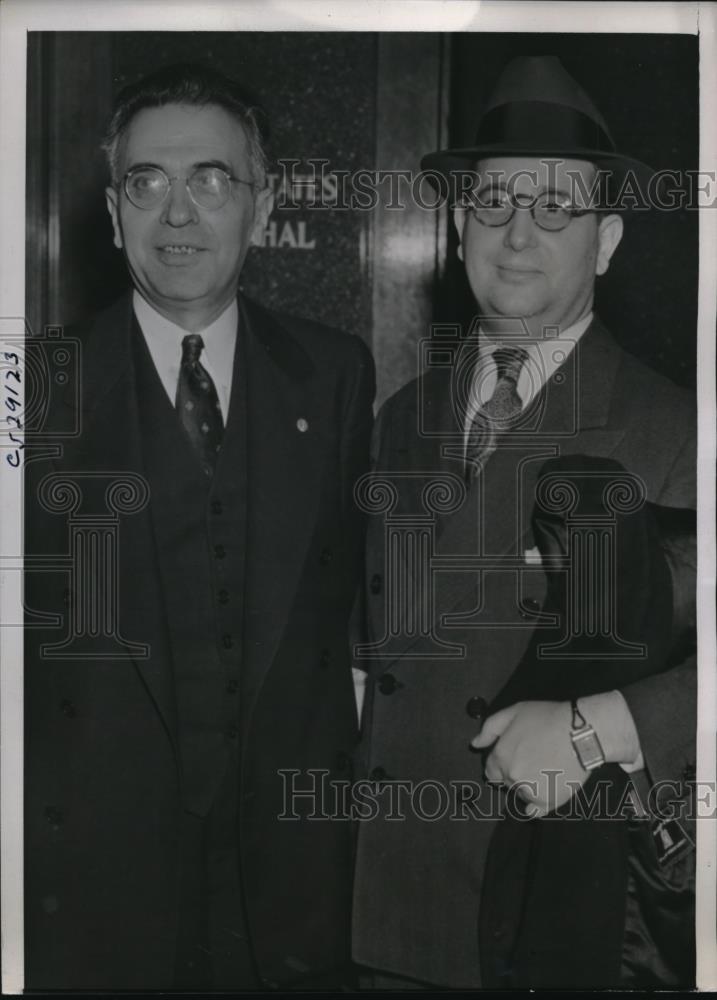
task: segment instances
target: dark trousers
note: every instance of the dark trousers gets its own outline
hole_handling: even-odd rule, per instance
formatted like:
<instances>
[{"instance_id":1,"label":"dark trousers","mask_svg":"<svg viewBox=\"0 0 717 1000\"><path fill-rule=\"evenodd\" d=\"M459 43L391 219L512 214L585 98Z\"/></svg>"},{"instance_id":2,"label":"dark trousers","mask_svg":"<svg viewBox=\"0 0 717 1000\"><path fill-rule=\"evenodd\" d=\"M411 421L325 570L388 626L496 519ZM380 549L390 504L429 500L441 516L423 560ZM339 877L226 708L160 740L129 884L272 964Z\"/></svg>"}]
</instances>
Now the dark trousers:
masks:
<instances>
[{"instance_id":1,"label":"dark trousers","mask_svg":"<svg viewBox=\"0 0 717 1000\"><path fill-rule=\"evenodd\" d=\"M243 990L258 989L259 981L253 960L245 913L239 866L238 821L238 762L233 758L210 811L205 818L183 812L181 852L180 905L174 987L181 990Z\"/></svg>"}]
</instances>

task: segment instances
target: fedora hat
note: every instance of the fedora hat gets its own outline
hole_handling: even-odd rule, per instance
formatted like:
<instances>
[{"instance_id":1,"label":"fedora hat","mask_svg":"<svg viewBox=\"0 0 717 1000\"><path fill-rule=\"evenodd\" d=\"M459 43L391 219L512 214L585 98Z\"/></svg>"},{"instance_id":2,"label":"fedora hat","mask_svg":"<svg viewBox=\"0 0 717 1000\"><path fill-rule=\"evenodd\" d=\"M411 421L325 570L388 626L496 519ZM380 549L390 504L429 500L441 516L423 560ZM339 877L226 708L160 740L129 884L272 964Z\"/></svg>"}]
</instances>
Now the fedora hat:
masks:
<instances>
[{"instance_id":1,"label":"fedora hat","mask_svg":"<svg viewBox=\"0 0 717 1000\"><path fill-rule=\"evenodd\" d=\"M646 184L655 171L643 162L619 152L604 119L588 95L555 56L516 57L505 67L483 111L474 144L467 147L441 150L424 155L421 162L422 169L433 173L448 182L449 189L455 174L474 170L476 160L493 156L528 156L587 160L619 180L631 171L640 185Z\"/></svg>"}]
</instances>

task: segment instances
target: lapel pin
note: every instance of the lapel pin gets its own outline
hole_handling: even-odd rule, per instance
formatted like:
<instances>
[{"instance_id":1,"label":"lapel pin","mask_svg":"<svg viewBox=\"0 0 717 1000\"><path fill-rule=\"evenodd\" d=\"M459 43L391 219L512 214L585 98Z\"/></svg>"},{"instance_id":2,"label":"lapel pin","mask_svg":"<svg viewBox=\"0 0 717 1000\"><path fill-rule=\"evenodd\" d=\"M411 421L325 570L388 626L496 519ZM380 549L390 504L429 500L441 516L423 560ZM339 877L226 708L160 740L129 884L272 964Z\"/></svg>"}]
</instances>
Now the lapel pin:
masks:
<instances>
[{"instance_id":1,"label":"lapel pin","mask_svg":"<svg viewBox=\"0 0 717 1000\"><path fill-rule=\"evenodd\" d=\"M299 418L296 423L297 429L303 433L307 431L309 426L307 420L303 418Z\"/></svg>"}]
</instances>

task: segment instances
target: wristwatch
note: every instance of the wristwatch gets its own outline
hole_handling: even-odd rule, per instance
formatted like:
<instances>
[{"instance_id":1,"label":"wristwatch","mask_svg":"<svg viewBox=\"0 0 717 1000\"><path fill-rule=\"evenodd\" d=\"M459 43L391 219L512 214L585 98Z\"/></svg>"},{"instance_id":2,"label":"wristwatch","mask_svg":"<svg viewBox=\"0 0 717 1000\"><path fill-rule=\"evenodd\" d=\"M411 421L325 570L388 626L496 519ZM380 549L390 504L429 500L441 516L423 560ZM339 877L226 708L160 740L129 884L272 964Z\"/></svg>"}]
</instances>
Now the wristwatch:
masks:
<instances>
[{"instance_id":1,"label":"wristwatch","mask_svg":"<svg viewBox=\"0 0 717 1000\"><path fill-rule=\"evenodd\" d=\"M605 758L603 750L595 730L584 718L577 705L577 700L573 698L571 702L572 718L572 727L570 733L570 738L579 761L585 770L590 771L605 763Z\"/></svg>"}]
</instances>

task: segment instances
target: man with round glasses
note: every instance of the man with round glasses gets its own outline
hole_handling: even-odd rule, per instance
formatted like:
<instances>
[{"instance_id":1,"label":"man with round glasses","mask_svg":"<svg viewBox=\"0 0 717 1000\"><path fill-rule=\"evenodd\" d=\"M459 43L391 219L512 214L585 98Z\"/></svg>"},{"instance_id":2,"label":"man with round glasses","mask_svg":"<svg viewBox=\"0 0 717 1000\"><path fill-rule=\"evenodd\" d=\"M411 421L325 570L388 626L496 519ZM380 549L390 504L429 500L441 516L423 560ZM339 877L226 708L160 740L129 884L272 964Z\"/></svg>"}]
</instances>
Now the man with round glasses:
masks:
<instances>
[{"instance_id":1,"label":"man with round glasses","mask_svg":"<svg viewBox=\"0 0 717 1000\"><path fill-rule=\"evenodd\" d=\"M89 649L72 630L59 662L42 656L49 632L28 631L26 670L26 985L36 990L187 990L338 987L348 982L352 836L349 822L307 822L305 813L340 808L330 799L291 798L292 781L302 790L315 773L345 780L357 731L348 632L363 550L362 518L353 501L353 484L367 467L374 385L373 360L360 339L264 308L237 291L248 246L261 239L272 201L262 135L254 112L236 83L205 67L171 66L126 87L119 96L104 144L112 179L105 193L117 247L123 251L134 289L82 329L82 428L55 462L28 464L28 553L66 552L68 523L43 504L38 484L50 474L65 477L85 492L83 514L106 513L103 500L128 489L138 501L120 514L116 576L105 578L100 555L76 590L59 586L57 574L30 574L28 604L66 624L83 619L82 594L94 595L97 615L115 614L115 625L93 623Z\"/></svg>"},{"instance_id":2,"label":"man with round glasses","mask_svg":"<svg viewBox=\"0 0 717 1000\"><path fill-rule=\"evenodd\" d=\"M603 764L640 775L644 782L685 781L694 760L695 658L656 676L594 690L576 702L536 697L491 710L521 660L534 629L544 625L545 576L532 526L537 484L546 460L571 455L578 485L582 459L589 477L603 461L619 469L616 502L624 476L643 486L650 503L681 509L695 508L695 405L690 395L621 349L592 312L596 279L606 272L623 234L623 215L608 197L628 171L642 182L650 168L619 153L594 103L554 57L516 58L506 67L484 111L474 146L431 153L421 161L451 197L459 250L479 314L467 336L455 343L442 327L426 347L423 374L390 398L377 418L376 480L392 490L407 532L411 515L421 520L423 535L404 555L382 513L370 517L367 550L369 635L364 651L370 679L364 713L364 759L381 811L359 830L354 911L354 957L374 972L374 986L589 988L639 984L621 964L626 893L597 901L604 874L585 863L580 884L550 884L537 902L544 919L538 938L521 939L521 875L532 859L514 856L515 874L485 902L491 912L479 918L489 844L503 805L500 788L516 788L523 821L553 813ZM577 584L568 629L598 630L592 564ZM650 983L687 985L672 968L658 963L650 940L644 950ZM551 494L554 504L579 502L579 488L568 482ZM671 926L690 938L688 905ZM444 501L427 512L432 478ZM620 579L603 581L615 603L620 601ZM550 937L555 915L572 934ZM690 900L690 885L675 876L675 892ZM683 967L694 970L694 953L681 956Z\"/></svg>"},{"instance_id":3,"label":"man with round glasses","mask_svg":"<svg viewBox=\"0 0 717 1000\"><path fill-rule=\"evenodd\" d=\"M592 189L597 170L592 163L574 158L563 158L559 161L517 157L487 157L476 164L479 183L488 178L489 187L481 186L468 205L456 207L454 217L461 243L460 251L471 287L484 317L482 328L488 335L492 313L503 326L505 317L520 317L540 353L540 364L550 364L544 329L555 329L568 345L577 334L570 327L580 322L585 330L591 314L595 277L605 272L622 236L623 224L620 214L604 212L600 214L591 206L580 203Z\"/></svg>"},{"instance_id":4,"label":"man with round glasses","mask_svg":"<svg viewBox=\"0 0 717 1000\"><path fill-rule=\"evenodd\" d=\"M566 228L573 218L579 217L593 209L582 209L573 207L570 203L567 195L547 191L534 198L512 194L508 191L491 185L483 188L467 204L474 218L483 225L490 227L501 227L510 223L517 209L522 208L529 211L535 224L546 231L556 232Z\"/></svg>"},{"instance_id":5,"label":"man with round glasses","mask_svg":"<svg viewBox=\"0 0 717 1000\"><path fill-rule=\"evenodd\" d=\"M116 115L106 142L113 176L106 193L116 246L123 249L136 291L135 306L145 302L189 332L206 328L235 300L239 276L251 239L262 232L271 208L272 191L266 184L266 168L256 126L248 133L226 106L167 103L141 108L131 118L131 127L120 132L121 123Z\"/></svg>"},{"instance_id":6,"label":"man with round glasses","mask_svg":"<svg viewBox=\"0 0 717 1000\"><path fill-rule=\"evenodd\" d=\"M202 165L193 170L185 181L190 198L198 207L216 211L223 207L232 193L231 182L247 184L251 189L253 182L233 177L229 172L219 167L210 165ZM138 208L149 210L161 204L167 196L176 177L170 179L160 167L140 167L128 171L124 179L124 190L129 200Z\"/></svg>"}]
</instances>

